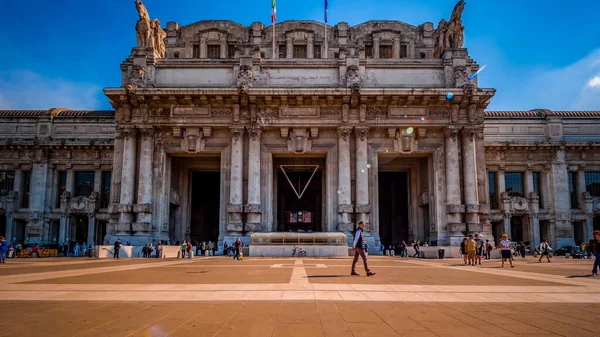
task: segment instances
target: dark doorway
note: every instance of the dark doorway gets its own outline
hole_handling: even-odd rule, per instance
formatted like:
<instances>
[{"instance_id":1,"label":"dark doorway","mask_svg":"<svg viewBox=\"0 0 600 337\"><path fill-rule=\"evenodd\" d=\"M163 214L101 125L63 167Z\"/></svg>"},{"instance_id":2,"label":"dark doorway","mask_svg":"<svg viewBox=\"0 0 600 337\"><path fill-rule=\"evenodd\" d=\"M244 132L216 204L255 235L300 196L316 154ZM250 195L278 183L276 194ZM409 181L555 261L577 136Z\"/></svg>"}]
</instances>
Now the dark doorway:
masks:
<instances>
[{"instance_id":1,"label":"dark doorway","mask_svg":"<svg viewBox=\"0 0 600 337\"><path fill-rule=\"evenodd\" d=\"M585 241L584 236L584 229L585 223L581 221L575 221L574 223L573 221L574 235L574 240L576 245L578 245Z\"/></svg>"},{"instance_id":2,"label":"dark doorway","mask_svg":"<svg viewBox=\"0 0 600 337\"><path fill-rule=\"evenodd\" d=\"M600 216L594 216L593 219L593 230L600 230Z\"/></svg>"},{"instance_id":3,"label":"dark doorway","mask_svg":"<svg viewBox=\"0 0 600 337\"><path fill-rule=\"evenodd\" d=\"M80 242L87 243L88 221L88 217L85 215L76 215L73 219L71 237L70 235L70 240L76 242Z\"/></svg>"},{"instance_id":4,"label":"dark doorway","mask_svg":"<svg viewBox=\"0 0 600 337\"><path fill-rule=\"evenodd\" d=\"M98 244L102 244L106 235L106 233L107 221L101 220L97 220L96 223L96 232L95 243Z\"/></svg>"},{"instance_id":5,"label":"dark doorway","mask_svg":"<svg viewBox=\"0 0 600 337\"><path fill-rule=\"evenodd\" d=\"M379 233L382 244L388 246L402 240L409 241L409 233L408 214L409 210L408 199L408 172L379 172Z\"/></svg>"},{"instance_id":6,"label":"dark doorway","mask_svg":"<svg viewBox=\"0 0 600 337\"><path fill-rule=\"evenodd\" d=\"M190 207L191 211L190 237L191 241L204 242L212 241L214 242L218 241L219 231L220 197L220 172L216 171L191 171L191 202Z\"/></svg>"},{"instance_id":7,"label":"dark doorway","mask_svg":"<svg viewBox=\"0 0 600 337\"><path fill-rule=\"evenodd\" d=\"M323 208L322 197L322 173L320 168L315 165L299 166L284 166L285 174L278 166L277 177L277 186L278 202L277 200L278 228L279 231L321 231L321 213Z\"/></svg>"},{"instance_id":8,"label":"dark doorway","mask_svg":"<svg viewBox=\"0 0 600 337\"><path fill-rule=\"evenodd\" d=\"M12 238L6 237L7 234L6 233L7 225L6 216L5 214L1 214L0 217L0 235L5 237L7 241L8 242L12 242Z\"/></svg>"},{"instance_id":9,"label":"dark doorway","mask_svg":"<svg viewBox=\"0 0 600 337\"><path fill-rule=\"evenodd\" d=\"M501 222L493 221L492 223L491 221L492 229L492 234L495 240L494 245L499 244L499 243L501 239L503 233L504 235L504 226L503 222Z\"/></svg>"},{"instance_id":10,"label":"dark doorway","mask_svg":"<svg viewBox=\"0 0 600 337\"><path fill-rule=\"evenodd\" d=\"M522 242L523 240L523 217L521 216L513 216L511 219L511 228L510 239L514 242Z\"/></svg>"},{"instance_id":11,"label":"dark doorway","mask_svg":"<svg viewBox=\"0 0 600 337\"><path fill-rule=\"evenodd\" d=\"M545 220L546 221L540 221L540 242L545 238L549 240L550 240L549 235L549 231L550 225L549 221Z\"/></svg>"}]
</instances>

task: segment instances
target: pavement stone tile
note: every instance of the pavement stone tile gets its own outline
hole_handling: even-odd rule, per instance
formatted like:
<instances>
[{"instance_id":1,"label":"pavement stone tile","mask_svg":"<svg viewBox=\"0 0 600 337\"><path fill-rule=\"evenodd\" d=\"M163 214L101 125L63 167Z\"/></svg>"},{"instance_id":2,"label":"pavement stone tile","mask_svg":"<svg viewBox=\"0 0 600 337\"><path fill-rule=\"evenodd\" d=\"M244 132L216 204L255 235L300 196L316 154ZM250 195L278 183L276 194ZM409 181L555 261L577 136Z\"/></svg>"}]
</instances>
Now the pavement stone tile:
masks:
<instances>
[{"instance_id":1,"label":"pavement stone tile","mask_svg":"<svg viewBox=\"0 0 600 337\"><path fill-rule=\"evenodd\" d=\"M387 324L385 323L347 323L350 330L355 337L369 337L373 336L384 337L396 337L401 335Z\"/></svg>"},{"instance_id":2,"label":"pavement stone tile","mask_svg":"<svg viewBox=\"0 0 600 337\"><path fill-rule=\"evenodd\" d=\"M272 337L304 337L308 336L315 337L325 336L321 323L298 323L294 324L284 323L277 323L274 327Z\"/></svg>"}]
</instances>

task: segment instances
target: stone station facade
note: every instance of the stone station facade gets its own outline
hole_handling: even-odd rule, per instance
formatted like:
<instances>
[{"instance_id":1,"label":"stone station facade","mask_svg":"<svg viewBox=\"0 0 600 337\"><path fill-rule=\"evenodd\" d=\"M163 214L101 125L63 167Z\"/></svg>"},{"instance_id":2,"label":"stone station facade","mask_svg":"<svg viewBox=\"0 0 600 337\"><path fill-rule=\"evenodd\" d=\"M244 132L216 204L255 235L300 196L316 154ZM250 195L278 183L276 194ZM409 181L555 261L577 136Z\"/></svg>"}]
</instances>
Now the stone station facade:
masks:
<instances>
[{"instance_id":1,"label":"stone station facade","mask_svg":"<svg viewBox=\"0 0 600 337\"><path fill-rule=\"evenodd\" d=\"M158 240L191 240L229 242L238 237L248 242L251 233L302 230L346 233L350 241L355 222L365 221L368 241L373 248L400 240L418 240L441 245L456 245L466 233L482 233L490 237L506 232L515 240L537 243L546 236L555 246L588 239L592 229L600 225L600 111L570 112L539 110L519 112L485 111L496 90L477 87L477 79L467 80L479 67L462 46L460 14L465 3L459 2L448 23L443 19L435 30L431 22L415 26L396 21L371 21L352 27L343 22L330 27L313 21L287 21L268 27L256 21L249 27L229 21L201 21L185 26L170 21L163 32L159 22L154 36L139 33L150 16L139 2L138 45L121 65L123 86L104 90L115 111L75 111L55 108L48 111L0 111L0 233L20 241L62 242L67 239L91 242L112 242L117 238L141 245ZM289 184L297 194L307 185L301 199L285 191Z\"/></svg>"}]
</instances>

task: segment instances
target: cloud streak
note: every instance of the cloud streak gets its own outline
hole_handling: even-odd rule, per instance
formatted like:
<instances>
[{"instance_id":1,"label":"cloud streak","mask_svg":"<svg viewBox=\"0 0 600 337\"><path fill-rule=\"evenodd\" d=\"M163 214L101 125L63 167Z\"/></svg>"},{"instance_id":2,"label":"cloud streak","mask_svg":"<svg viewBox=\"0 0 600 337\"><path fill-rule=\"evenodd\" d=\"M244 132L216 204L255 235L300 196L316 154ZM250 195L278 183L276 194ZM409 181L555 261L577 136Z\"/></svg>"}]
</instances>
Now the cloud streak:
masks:
<instances>
[{"instance_id":1,"label":"cloud streak","mask_svg":"<svg viewBox=\"0 0 600 337\"><path fill-rule=\"evenodd\" d=\"M103 107L102 96L102 88L96 84L70 81L62 78L52 78L27 70L20 69L11 71L0 72L0 109L30 110L28 109L43 110L55 107L62 107L75 110L90 110L99 109Z\"/></svg>"}]
</instances>

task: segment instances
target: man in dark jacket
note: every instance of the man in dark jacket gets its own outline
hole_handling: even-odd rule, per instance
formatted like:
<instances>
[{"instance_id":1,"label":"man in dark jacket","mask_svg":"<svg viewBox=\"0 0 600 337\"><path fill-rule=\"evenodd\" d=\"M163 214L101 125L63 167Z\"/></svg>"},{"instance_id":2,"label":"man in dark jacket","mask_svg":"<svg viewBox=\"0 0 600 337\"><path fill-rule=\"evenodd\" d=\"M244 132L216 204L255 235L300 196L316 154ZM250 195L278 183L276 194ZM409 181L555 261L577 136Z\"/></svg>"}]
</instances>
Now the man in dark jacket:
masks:
<instances>
[{"instance_id":1,"label":"man in dark jacket","mask_svg":"<svg viewBox=\"0 0 600 337\"><path fill-rule=\"evenodd\" d=\"M352 268L351 275L356 276L360 275L355 271L355 267L360 255L363 261L364 268L368 276L372 276L376 273L371 272L368 267L367 258L365 254L366 241L363 235L365 225L362 220L359 224L354 236L353 248L354 250L354 259L352 264Z\"/></svg>"},{"instance_id":2,"label":"man in dark jacket","mask_svg":"<svg viewBox=\"0 0 600 337\"><path fill-rule=\"evenodd\" d=\"M120 250L122 246L120 239L118 239L114 244L114 250L113 257L117 259L121 258L120 257Z\"/></svg>"},{"instance_id":3,"label":"man in dark jacket","mask_svg":"<svg viewBox=\"0 0 600 337\"><path fill-rule=\"evenodd\" d=\"M588 250L594 255L595 259L592 272L592 275L598 275L598 269L600 266L600 230L597 230L593 232L594 238L590 240L588 246Z\"/></svg>"}]
</instances>

